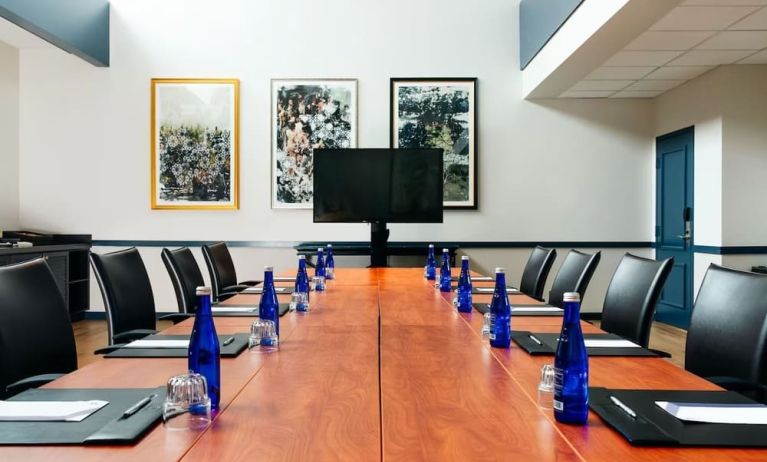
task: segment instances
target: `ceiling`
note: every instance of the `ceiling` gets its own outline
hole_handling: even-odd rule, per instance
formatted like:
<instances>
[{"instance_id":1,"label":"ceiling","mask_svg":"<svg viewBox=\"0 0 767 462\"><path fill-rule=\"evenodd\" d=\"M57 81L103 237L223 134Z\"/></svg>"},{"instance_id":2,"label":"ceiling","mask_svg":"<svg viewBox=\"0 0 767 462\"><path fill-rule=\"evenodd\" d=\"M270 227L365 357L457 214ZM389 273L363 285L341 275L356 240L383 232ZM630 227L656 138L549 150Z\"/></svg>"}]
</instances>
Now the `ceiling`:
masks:
<instances>
[{"instance_id":1,"label":"ceiling","mask_svg":"<svg viewBox=\"0 0 767 462\"><path fill-rule=\"evenodd\" d=\"M685 0L597 68L559 96L565 98L652 98L720 65L733 64L767 64L767 0Z\"/></svg>"}]
</instances>

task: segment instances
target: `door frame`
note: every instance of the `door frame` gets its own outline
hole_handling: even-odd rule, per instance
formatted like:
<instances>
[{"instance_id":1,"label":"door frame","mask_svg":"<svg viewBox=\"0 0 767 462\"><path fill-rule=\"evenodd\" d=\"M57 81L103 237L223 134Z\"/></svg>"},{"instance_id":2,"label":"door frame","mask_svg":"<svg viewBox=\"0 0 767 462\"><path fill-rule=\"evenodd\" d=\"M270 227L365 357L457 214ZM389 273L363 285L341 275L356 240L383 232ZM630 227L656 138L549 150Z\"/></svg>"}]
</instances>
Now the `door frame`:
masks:
<instances>
[{"instance_id":1,"label":"door frame","mask_svg":"<svg viewBox=\"0 0 767 462\"><path fill-rule=\"evenodd\" d=\"M663 196L662 185L662 176L663 164L658 146L661 142L681 136L688 137L692 140L689 156L686 156L685 172L687 180L685 186L685 191L689 196L689 204L691 210L690 219L690 238L687 242L686 249L690 256L690 266L689 271L685 273L687 289L685 300L689 305L689 312L691 316L694 305L694 286L695 254L694 249L695 227L695 198L694 194L695 176L694 166L695 160L695 126L689 126L656 137L655 142L656 180L655 213L655 234L654 247L657 255L660 245L662 213L662 204L661 200ZM689 318L684 326L685 330L689 320ZM659 320L665 323L666 320ZM670 318L668 321L673 322Z\"/></svg>"}]
</instances>

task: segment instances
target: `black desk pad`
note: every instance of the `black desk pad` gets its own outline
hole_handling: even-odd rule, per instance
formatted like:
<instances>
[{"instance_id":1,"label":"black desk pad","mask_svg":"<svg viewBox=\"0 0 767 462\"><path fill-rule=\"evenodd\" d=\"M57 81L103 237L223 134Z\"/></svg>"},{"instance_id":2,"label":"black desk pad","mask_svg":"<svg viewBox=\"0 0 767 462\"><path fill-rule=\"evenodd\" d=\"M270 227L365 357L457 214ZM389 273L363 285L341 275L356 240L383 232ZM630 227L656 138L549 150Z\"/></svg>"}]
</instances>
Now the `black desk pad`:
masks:
<instances>
[{"instance_id":1,"label":"black desk pad","mask_svg":"<svg viewBox=\"0 0 767 462\"><path fill-rule=\"evenodd\" d=\"M494 282L495 278L491 276L473 276L475 277L471 277L472 281L481 282ZM459 277L460 276L452 276L451 279L454 282L458 281Z\"/></svg>"},{"instance_id":2,"label":"black desk pad","mask_svg":"<svg viewBox=\"0 0 767 462\"><path fill-rule=\"evenodd\" d=\"M626 438L632 445L643 446L703 446L726 447L767 447L767 425L736 424L719 424L681 421L655 405L655 401L724 404L755 404L755 402L735 392L723 391L637 390L610 389L592 386L589 390L589 407L611 427ZM631 417L609 399L613 395L637 414L636 420Z\"/></svg>"},{"instance_id":3,"label":"black desk pad","mask_svg":"<svg viewBox=\"0 0 767 462\"><path fill-rule=\"evenodd\" d=\"M486 287L494 289L490 292L484 291L479 291L477 286L472 285L472 294L481 295L492 295L495 287ZM522 292L519 291L519 289L511 287L507 287L507 295L522 295ZM452 288L457 290L457 286Z\"/></svg>"},{"instance_id":4,"label":"black desk pad","mask_svg":"<svg viewBox=\"0 0 767 462\"><path fill-rule=\"evenodd\" d=\"M8 399L12 401L61 401L104 400L110 403L79 422L32 422L4 421L0 422L0 445L107 444L131 444L137 441L161 419L163 403L165 398L165 387L153 388L123 389L66 389L46 388L30 389ZM121 417L124 412L143 398L154 393L158 395L132 416L122 419Z\"/></svg>"},{"instance_id":5,"label":"black desk pad","mask_svg":"<svg viewBox=\"0 0 767 462\"><path fill-rule=\"evenodd\" d=\"M282 290L276 290L276 293L278 296L283 295L290 295L294 292L295 286L276 286L275 289L284 289ZM240 292L241 294L246 295L259 295L263 293L263 287L251 287Z\"/></svg>"},{"instance_id":6,"label":"black desk pad","mask_svg":"<svg viewBox=\"0 0 767 462\"><path fill-rule=\"evenodd\" d=\"M555 355L559 333L535 333L528 331L512 331L510 338L530 355ZM630 347L632 348L614 347L587 347L587 352L589 356L620 356L643 357L657 357L657 354L644 348ZM613 334L601 334L584 334L584 339L618 340L623 338ZM541 341L542 345L537 344L529 335L534 335L537 339Z\"/></svg>"},{"instance_id":7,"label":"black desk pad","mask_svg":"<svg viewBox=\"0 0 767 462\"><path fill-rule=\"evenodd\" d=\"M111 358L184 358L188 357L188 348L121 348L104 355L104 357ZM218 335L221 353L221 357L235 357L248 347L249 333L236 333L238 334ZM189 339L190 335L150 335L141 340L184 340ZM234 341L224 347L223 343L231 337L234 337Z\"/></svg>"},{"instance_id":8,"label":"black desk pad","mask_svg":"<svg viewBox=\"0 0 767 462\"><path fill-rule=\"evenodd\" d=\"M258 304L248 303L243 303L239 304L235 303L230 303L226 305L218 305L214 308L225 308L229 307L233 308L250 307L255 307L254 311L246 312L214 312L212 313L214 317L259 317ZM280 317L281 317L288 313L290 304L288 303L280 303L278 312Z\"/></svg>"},{"instance_id":9,"label":"black desk pad","mask_svg":"<svg viewBox=\"0 0 767 462\"><path fill-rule=\"evenodd\" d=\"M539 316L562 317L564 312L563 310L555 312L542 310L540 311L514 311L514 308L532 308L536 307L547 308L545 307L551 308L551 305L541 304L532 305L512 304L512 317L523 316ZM472 305L474 309L483 314L489 312L489 303L473 303Z\"/></svg>"}]
</instances>

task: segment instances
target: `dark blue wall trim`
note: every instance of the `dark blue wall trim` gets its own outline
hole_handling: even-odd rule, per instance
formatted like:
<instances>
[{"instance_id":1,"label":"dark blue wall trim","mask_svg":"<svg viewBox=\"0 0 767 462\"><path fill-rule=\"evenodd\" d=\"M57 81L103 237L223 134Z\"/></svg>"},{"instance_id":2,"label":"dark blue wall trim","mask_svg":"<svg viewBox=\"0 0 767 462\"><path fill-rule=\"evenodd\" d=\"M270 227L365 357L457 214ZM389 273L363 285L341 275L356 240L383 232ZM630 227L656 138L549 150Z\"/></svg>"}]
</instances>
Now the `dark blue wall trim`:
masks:
<instances>
[{"instance_id":1,"label":"dark blue wall trim","mask_svg":"<svg viewBox=\"0 0 767 462\"><path fill-rule=\"evenodd\" d=\"M110 58L109 39L109 0L0 0L0 16L8 20L62 49L77 56L98 67L108 67Z\"/></svg>"},{"instance_id":2,"label":"dark blue wall trim","mask_svg":"<svg viewBox=\"0 0 767 462\"><path fill-rule=\"evenodd\" d=\"M715 254L722 255L734 255L757 254L767 254L767 246L728 246L722 247L693 245L693 251L697 253Z\"/></svg>"},{"instance_id":3,"label":"dark blue wall trim","mask_svg":"<svg viewBox=\"0 0 767 462\"><path fill-rule=\"evenodd\" d=\"M455 241L445 242L408 241L404 242L389 242L393 246L413 247L426 246L430 243L466 248L532 248L538 245L549 247L606 248L653 248L653 242L635 241L546 241L542 242L534 241ZM208 244L218 241L146 240L93 240L92 246L113 247L197 247ZM291 248L301 245L323 245L330 242L335 246L366 246L370 244L366 241L339 241L313 242L277 241L226 241L228 246L235 247L278 248Z\"/></svg>"},{"instance_id":4,"label":"dark blue wall trim","mask_svg":"<svg viewBox=\"0 0 767 462\"><path fill-rule=\"evenodd\" d=\"M519 8L519 17L520 69L524 69L580 5L584 0L521 0Z\"/></svg>"}]
</instances>

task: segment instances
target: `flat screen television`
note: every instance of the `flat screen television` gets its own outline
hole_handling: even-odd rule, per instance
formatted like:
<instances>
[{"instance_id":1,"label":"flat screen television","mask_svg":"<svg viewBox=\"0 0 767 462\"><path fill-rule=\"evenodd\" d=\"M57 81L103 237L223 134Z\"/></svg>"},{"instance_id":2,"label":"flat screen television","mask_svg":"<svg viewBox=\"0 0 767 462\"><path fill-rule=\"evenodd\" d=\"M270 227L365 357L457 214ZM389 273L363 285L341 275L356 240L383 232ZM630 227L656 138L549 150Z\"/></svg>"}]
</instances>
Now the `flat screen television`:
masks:
<instances>
[{"instance_id":1,"label":"flat screen television","mask_svg":"<svg viewBox=\"0 0 767 462\"><path fill-rule=\"evenodd\" d=\"M441 149L315 149L314 154L314 222L375 223L443 223L443 154Z\"/></svg>"}]
</instances>

